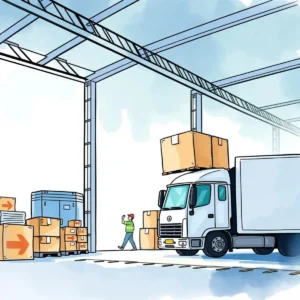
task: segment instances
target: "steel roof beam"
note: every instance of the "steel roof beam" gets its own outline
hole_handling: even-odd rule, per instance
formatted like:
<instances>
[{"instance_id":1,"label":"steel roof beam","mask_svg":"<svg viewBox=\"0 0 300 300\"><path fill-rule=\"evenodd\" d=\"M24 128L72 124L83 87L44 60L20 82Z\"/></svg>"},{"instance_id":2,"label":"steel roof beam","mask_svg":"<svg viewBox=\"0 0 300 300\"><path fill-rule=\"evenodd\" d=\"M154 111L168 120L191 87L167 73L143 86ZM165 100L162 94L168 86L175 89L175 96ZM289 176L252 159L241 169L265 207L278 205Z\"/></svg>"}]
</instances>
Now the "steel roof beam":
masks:
<instances>
[{"instance_id":1,"label":"steel roof beam","mask_svg":"<svg viewBox=\"0 0 300 300\"><path fill-rule=\"evenodd\" d=\"M230 28L279 12L297 6L296 1L284 4L280 4L276 1L268 1L217 19L194 27L159 40L146 45L147 48L155 53L159 53L185 44ZM96 71L93 75L89 76L87 80L92 80L98 82L134 66L138 64L137 63L128 59L122 59Z\"/></svg>"},{"instance_id":2,"label":"steel roof beam","mask_svg":"<svg viewBox=\"0 0 300 300\"><path fill-rule=\"evenodd\" d=\"M235 85L249 81L254 80L284 72L299 68L300 66L300 59L296 59L292 60L277 64L262 68L244 73L219 80L213 82L215 84L223 88L228 87L232 85Z\"/></svg>"},{"instance_id":3,"label":"steel roof beam","mask_svg":"<svg viewBox=\"0 0 300 300\"><path fill-rule=\"evenodd\" d=\"M278 103L273 104L260 107L260 109L267 110L277 108L283 107L291 105L300 104L300 99L296 99L298 100L294 100Z\"/></svg>"},{"instance_id":4,"label":"steel roof beam","mask_svg":"<svg viewBox=\"0 0 300 300\"><path fill-rule=\"evenodd\" d=\"M83 37L77 36L64 44L55 49L47 54L45 58L38 62L39 64L44 65L45 65L61 55L79 45L85 41L87 40ZM100 23L102 21L137 2L141 0L122 0L105 10L91 18L92 21L96 23Z\"/></svg>"},{"instance_id":5,"label":"steel roof beam","mask_svg":"<svg viewBox=\"0 0 300 300\"><path fill-rule=\"evenodd\" d=\"M83 37L92 42L100 46L138 63L149 69L185 86L197 91L217 101L255 118L293 134L300 136L300 128L279 118L274 115L262 110L248 102L222 89L208 81L167 59L158 55L128 39L100 25L70 9L56 2L52 1L56 8L65 12L65 14L55 14L47 12L43 7L39 7L36 3L31 3L24 0L2 0L29 12L51 23ZM68 14L70 18L66 17Z\"/></svg>"},{"instance_id":6,"label":"steel roof beam","mask_svg":"<svg viewBox=\"0 0 300 300\"><path fill-rule=\"evenodd\" d=\"M0 53L0 60L9 62L26 67L37 70L60 77L79 82L83 83L86 82L85 78L77 75L72 74L62 71L46 66L41 66L38 64L31 61L25 60L21 58L2 53Z\"/></svg>"},{"instance_id":7,"label":"steel roof beam","mask_svg":"<svg viewBox=\"0 0 300 300\"><path fill-rule=\"evenodd\" d=\"M300 121L300 117L296 118L288 119L285 121L290 122L299 122Z\"/></svg>"}]
</instances>

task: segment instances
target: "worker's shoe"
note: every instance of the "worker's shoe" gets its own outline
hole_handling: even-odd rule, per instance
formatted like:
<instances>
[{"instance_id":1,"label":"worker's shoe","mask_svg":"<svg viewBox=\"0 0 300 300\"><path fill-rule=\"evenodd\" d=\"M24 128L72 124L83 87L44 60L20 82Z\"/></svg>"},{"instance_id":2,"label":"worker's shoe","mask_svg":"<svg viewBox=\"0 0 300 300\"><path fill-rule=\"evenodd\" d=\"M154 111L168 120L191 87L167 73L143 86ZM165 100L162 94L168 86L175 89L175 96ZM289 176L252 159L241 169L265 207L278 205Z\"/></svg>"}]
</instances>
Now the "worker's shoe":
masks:
<instances>
[{"instance_id":1,"label":"worker's shoe","mask_svg":"<svg viewBox=\"0 0 300 300\"><path fill-rule=\"evenodd\" d=\"M134 248L130 251L136 251L137 249L138 248Z\"/></svg>"},{"instance_id":2,"label":"worker's shoe","mask_svg":"<svg viewBox=\"0 0 300 300\"><path fill-rule=\"evenodd\" d=\"M124 248L120 246L117 247L121 250L124 250Z\"/></svg>"}]
</instances>

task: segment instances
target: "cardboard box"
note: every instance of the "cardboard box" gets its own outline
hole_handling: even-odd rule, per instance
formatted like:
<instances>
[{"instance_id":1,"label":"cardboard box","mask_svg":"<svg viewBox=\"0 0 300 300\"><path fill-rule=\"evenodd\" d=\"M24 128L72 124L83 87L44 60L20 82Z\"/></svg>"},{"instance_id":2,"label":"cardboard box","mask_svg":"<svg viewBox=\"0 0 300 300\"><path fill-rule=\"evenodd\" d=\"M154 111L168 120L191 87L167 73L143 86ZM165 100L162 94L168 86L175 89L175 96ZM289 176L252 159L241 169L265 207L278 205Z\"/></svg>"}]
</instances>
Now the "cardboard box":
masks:
<instances>
[{"instance_id":1,"label":"cardboard box","mask_svg":"<svg viewBox=\"0 0 300 300\"><path fill-rule=\"evenodd\" d=\"M143 214L143 227L146 228L157 228L157 223L160 215L160 211L145 211Z\"/></svg>"},{"instance_id":2,"label":"cardboard box","mask_svg":"<svg viewBox=\"0 0 300 300\"><path fill-rule=\"evenodd\" d=\"M157 250L158 248L158 234L157 229L146 229L142 228L144 229L140 229L140 249L145 250Z\"/></svg>"},{"instance_id":3,"label":"cardboard box","mask_svg":"<svg viewBox=\"0 0 300 300\"><path fill-rule=\"evenodd\" d=\"M71 227L82 227L82 223L81 225L82 222L79 220L72 220L68 222L68 226Z\"/></svg>"},{"instance_id":4,"label":"cardboard box","mask_svg":"<svg viewBox=\"0 0 300 300\"><path fill-rule=\"evenodd\" d=\"M229 153L228 140L217 137L212 137L212 146L213 164L213 168L222 168L229 169Z\"/></svg>"},{"instance_id":5,"label":"cardboard box","mask_svg":"<svg viewBox=\"0 0 300 300\"><path fill-rule=\"evenodd\" d=\"M61 242L60 245L60 251L66 252L67 251L77 251L76 245L78 244L75 242Z\"/></svg>"},{"instance_id":6,"label":"cardboard box","mask_svg":"<svg viewBox=\"0 0 300 300\"><path fill-rule=\"evenodd\" d=\"M60 238L58 237L34 237L34 251L35 253L39 253L56 252L56 253L60 251Z\"/></svg>"},{"instance_id":7,"label":"cardboard box","mask_svg":"<svg viewBox=\"0 0 300 300\"><path fill-rule=\"evenodd\" d=\"M34 227L34 237L44 236L49 237L60 237L60 226L61 220L59 219L40 217L35 217L37 218L28 219L26 223L29 225Z\"/></svg>"},{"instance_id":8,"label":"cardboard box","mask_svg":"<svg viewBox=\"0 0 300 300\"><path fill-rule=\"evenodd\" d=\"M77 243L87 243L87 236L77 236Z\"/></svg>"},{"instance_id":9,"label":"cardboard box","mask_svg":"<svg viewBox=\"0 0 300 300\"><path fill-rule=\"evenodd\" d=\"M190 131L169 137L161 139L161 151L162 159L163 175L170 173L173 173L186 170L194 170L202 168L212 168L212 149L211 136L202 133L194 132Z\"/></svg>"},{"instance_id":10,"label":"cardboard box","mask_svg":"<svg viewBox=\"0 0 300 300\"><path fill-rule=\"evenodd\" d=\"M80 251L84 251L88 250L88 246L87 243L77 243L77 250Z\"/></svg>"},{"instance_id":11,"label":"cardboard box","mask_svg":"<svg viewBox=\"0 0 300 300\"><path fill-rule=\"evenodd\" d=\"M60 247L60 251L76 251L76 243L77 239L76 230L75 228L66 227L62 227L64 228L61 228ZM69 234L72 233L74 234Z\"/></svg>"},{"instance_id":12,"label":"cardboard box","mask_svg":"<svg viewBox=\"0 0 300 300\"><path fill-rule=\"evenodd\" d=\"M64 235L76 235L77 233L77 229L73 227L62 227L61 230L61 236Z\"/></svg>"},{"instance_id":13,"label":"cardboard box","mask_svg":"<svg viewBox=\"0 0 300 300\"><path fill-rule=\"evenodd\" d=\"M16 210L15 205L16 207L16 198L8 197L0 197L0 211L14 211Z\"/></svg>"},{"instance_id":14,"label":"cardboard box","mask_svg":"<svg viewBox=\"0 0 300 300\"><path fill-rule=\"evenodd\" d=\"M0 225L0 260L33 260L33 227L31 226L4 224L6 225Z\"/></svg>"},{"instance_id":15,"label":"cardboard box","mask_svg":"<svg viewBox=\"0 0 300 300\"><path fill-rule=\"evenodd\" d=\"M88 235L87 228L77 228L77 235L80 236L84 236Z\"/></svg>"}]
</instances>

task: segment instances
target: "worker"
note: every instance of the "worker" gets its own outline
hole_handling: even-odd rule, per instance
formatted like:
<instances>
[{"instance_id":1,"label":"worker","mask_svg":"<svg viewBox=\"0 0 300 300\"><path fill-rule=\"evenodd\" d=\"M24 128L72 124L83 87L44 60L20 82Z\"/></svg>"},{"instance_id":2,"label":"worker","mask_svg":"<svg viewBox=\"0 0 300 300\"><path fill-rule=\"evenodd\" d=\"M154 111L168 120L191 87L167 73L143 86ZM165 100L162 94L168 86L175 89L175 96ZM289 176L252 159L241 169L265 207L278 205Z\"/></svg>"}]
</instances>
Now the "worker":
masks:
<instances>
[{"instance_id":1,"label":"worker","mask_svg":"<svg viewBox=\"0 0 300 300\"><path fill-rule=\"evenodd\" d=\"M134 218L134 214L129 214L128 217L128 221L125 221L125 215L122 216L122 225L123 223L126 227L125 228L125 232L126 232L124 240L122 246L118 246L118 247L120 250L124 250L128 241L130 242L133 248L132 250L137 250L136 245L133 239L134 228L134 224L133 220Z\"/></svg>"}]
</instances>

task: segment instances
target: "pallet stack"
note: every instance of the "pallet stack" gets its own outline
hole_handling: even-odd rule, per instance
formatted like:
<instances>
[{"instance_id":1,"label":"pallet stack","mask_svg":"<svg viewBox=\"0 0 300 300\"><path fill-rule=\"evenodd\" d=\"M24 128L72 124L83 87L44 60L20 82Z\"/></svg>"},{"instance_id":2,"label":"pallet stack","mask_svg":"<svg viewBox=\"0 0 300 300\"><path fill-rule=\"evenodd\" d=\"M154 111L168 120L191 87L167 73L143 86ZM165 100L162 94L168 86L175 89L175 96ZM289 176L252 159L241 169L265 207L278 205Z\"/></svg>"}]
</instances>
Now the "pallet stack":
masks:
<instances>
[{"instance_id":1,"label":"pallet stack","mask_svg":"<svg viewBox=\"0 0 300 300\"><path fill-rule=\"evenodd\" d=\"M58 257L61 256L60 249L60 227L61 221L60 219L41 217L32 218L27 220L27 225L33 226L34 240L34 248L33 246L34 253L34 257L40 258L50 256L54 256Z\"/></svg>"},{"instance_id":2,"label":"pallet stack","mask_svg":"<svg viewBox=\"0 0 300 300\"><path fill-rule=\"evenodd\" d=\"M61 228L61 243L60 250L63 256L64 255L69 255L73 254L74 255L79 254L88 253L87 234L87 228L82 227L82 222L79 220L72 220L68 222L68 227L65 227Z\"/></svg>"},{"instance_id":3,"label":"pallet stack","mask_svg":"<svg viewBox=\"0 0 300 300\"><path fill-rule=\"evenodd\" d=\"M158 232L157 228L158 220L160 215L160 211L147 211L143 212L143 228L140 229L140 249L143 250L158 250Z\"/></svg>"}]
</instances>

